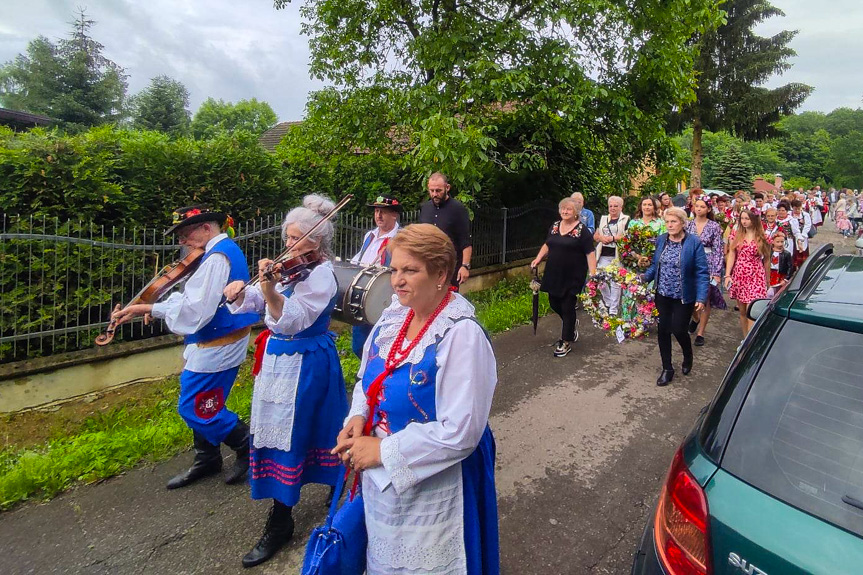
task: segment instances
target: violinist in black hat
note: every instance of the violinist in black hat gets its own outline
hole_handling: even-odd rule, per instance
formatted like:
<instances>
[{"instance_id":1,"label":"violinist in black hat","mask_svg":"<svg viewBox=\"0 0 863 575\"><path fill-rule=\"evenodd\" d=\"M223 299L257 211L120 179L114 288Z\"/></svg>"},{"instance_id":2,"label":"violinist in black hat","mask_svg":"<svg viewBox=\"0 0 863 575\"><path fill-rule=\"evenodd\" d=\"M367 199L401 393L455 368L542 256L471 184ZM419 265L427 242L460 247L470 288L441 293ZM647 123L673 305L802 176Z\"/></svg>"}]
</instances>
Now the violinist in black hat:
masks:
<instances>
[{"instance_id":1,"label":"violinist in black hat","mask_svg":"<svg viewBox=\"0 0 863 575\"><path fill-rule=\"evenodd\" d=\"M224 443L236 452L236 463L224 480L231 485L245 480L249 467L249 427L225 406L240 365L246 357L251 325L259 321L256 314L231 314L226 307L220 306L225 285L236 280L249 281L249 275L246 259L240 248L233 240L232 220L226 213L213 211L202 205L179 208L173 215L173 222L164 235L175 234L179 244L191 250L203 250L198 267L186 282L182 292L174 292L165 300L152 304L133 305L114 313L113 317L120 324L142 315L163 319L172 333L184 336L184 369L180 376L181 385L178 412L193 432L195 457L191 468L170 480L167 485L168 489L184 487L200 479L220 472L222 468L220 444Z\"/></svg>"},{"instance_id":2,"label":"violinist in black hat","mask_svg":"<svg viewBox=\"0 0 863 575\"><path fill-rule=\"evenodd\" d=\"M368 232L364 237L360 251L351 259L351 263L364 266L375 265L389 267L391 255L386 248L388 243L400 229L399 221L403 208L398 199L391 195L381 194L366 206L373 209L376 228ZM354 326L352 333L352 351L361 358L364 344L373 326L364 325Z\"/></svg>"}]
</instances>

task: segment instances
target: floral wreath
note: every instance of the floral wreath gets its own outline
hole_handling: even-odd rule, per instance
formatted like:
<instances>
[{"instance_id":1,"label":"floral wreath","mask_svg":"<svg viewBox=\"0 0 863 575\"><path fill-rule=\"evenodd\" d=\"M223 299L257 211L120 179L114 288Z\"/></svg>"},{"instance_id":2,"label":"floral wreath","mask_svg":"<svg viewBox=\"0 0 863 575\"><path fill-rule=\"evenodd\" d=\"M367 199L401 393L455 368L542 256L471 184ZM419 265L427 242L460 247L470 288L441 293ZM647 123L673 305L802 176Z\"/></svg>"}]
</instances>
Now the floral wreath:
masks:
<instances>
[{"instance_id":1,"label":"floral wreath","mask_svg":"<svg viewBox=\"0 0 863 575\"><path fill-rule=\"evenodd\" d=\"M644 338L657 321L659 313L655 304L653 291L640 279L639 275L624 268L615 260L612 264L599 270L588 278L585 290L579 297L583 303L585 311L590 315L594 325L604 330L610 335L615 335L621 340L626 338L637 339ZM611 315L602 298L600 286L612 282L620 284L621 292L620 311L619 315Z\"/></svg>"},{"instance_id":2,"label":"floral wreath","mask_svg":"<svg viewBox=\"0 0 863 575\"><path fill-rule=\"evenodd\" d=\"M656 248L655 242L659 234L657 230L649 226L638 223L633 223L627 231L625 235L617 241L618 251L618 256L623 266L632 269L638 269L638 256L645 256L649 259L652 259Z\"/></svg>"}]
</instances>

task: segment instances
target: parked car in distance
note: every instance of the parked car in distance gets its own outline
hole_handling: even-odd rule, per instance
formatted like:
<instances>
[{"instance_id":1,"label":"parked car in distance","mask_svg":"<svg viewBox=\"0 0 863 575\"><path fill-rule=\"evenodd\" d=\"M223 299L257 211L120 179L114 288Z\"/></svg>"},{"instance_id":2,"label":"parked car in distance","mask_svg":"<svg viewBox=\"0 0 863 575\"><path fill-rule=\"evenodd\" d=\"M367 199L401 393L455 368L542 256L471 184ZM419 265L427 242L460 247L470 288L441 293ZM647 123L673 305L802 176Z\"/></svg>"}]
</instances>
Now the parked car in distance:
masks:
<instances>
[{"instance_id":1,"label":"parked car in distance","mask_svg":"<svg viewBox=\"0 0 863 575\"><path fill-rule=\"evenodd\" d=\"M646 526L632 566L632 575L743 575L863 574L863 257L833 255L833 245L823 246L808 258L786 289L772 299L750 303L749 316L757 320L732 362L714 399L706 408L674 456L655 510Z\"/></svg>"}]
</instances>

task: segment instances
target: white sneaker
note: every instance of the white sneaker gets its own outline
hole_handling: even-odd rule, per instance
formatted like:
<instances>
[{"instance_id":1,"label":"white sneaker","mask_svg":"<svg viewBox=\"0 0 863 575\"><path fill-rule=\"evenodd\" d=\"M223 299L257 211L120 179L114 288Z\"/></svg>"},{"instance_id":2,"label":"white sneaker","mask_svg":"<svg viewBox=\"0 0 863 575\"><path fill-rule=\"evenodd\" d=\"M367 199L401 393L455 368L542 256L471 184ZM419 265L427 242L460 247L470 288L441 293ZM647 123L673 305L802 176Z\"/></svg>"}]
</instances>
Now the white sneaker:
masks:
<instances>
[{"instance_id":1,"label":"white sneaker","mask_svg":"<svg viewBox=\"0 0 863 575\"><path fill-rule=\"evenodd\" d=\"M579 327L579 321L578 319L576 320L575 329L573 343L577 342L579 338L578 325Z\"/></svg>"}]
</instances>

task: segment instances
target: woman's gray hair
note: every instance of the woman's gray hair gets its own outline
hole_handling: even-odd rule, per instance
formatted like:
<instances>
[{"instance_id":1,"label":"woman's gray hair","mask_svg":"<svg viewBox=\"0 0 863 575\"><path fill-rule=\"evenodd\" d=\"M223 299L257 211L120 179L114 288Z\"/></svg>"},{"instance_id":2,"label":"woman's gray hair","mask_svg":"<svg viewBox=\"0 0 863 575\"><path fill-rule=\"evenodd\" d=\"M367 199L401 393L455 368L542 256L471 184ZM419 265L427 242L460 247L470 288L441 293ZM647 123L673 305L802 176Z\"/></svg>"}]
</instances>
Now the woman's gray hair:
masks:
<instances>
[{"instance_id":1,"label":"woman's gray hair","mask_svg":"<svg viewBox=\"0 0 863 575\"><path fill-rule=\"evenodd\" d=\"M286 216L282 226L282 240L287 242L287 227L295 224L303 234L307 233L331 211L336 205L328 198L315 194L311 194L304 197L302 206L292 209ZM332 243L334 235L334 227L331 221L327 221L316 229L308 238L317 245L320 252L326 259L333 260Z\"/></svg>"},{"instance_id":2,"label":"woman's gray hair","mask_svg":"<svg viewBox=\"0 0 863 575\"><path fill-rule=\"evenodd\" d=\"M558 209L559 207L559 209L563 207L565 205L571 205L574 210L577 206L577 202L571 197L565 197L559 201Z\"/></svg>"},{"instance_id":3,"label":"woman's gray hair","mask_svg":"<svg viewBox=\"0 0 863 575\"><path fill-rule=\"evenodd\" d=\"M686 213L682 208L676 207L668 207L664 212L663 216L666 217L670 216L678 219L681 224L685 226L688 220L688 217Z\"/></svg>"}]
</instances>

